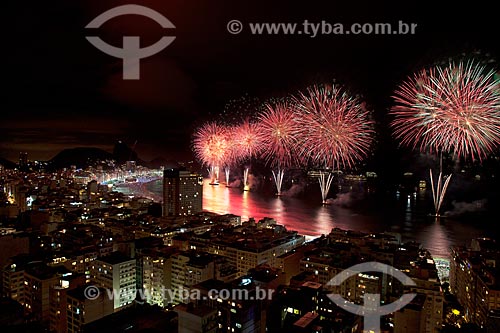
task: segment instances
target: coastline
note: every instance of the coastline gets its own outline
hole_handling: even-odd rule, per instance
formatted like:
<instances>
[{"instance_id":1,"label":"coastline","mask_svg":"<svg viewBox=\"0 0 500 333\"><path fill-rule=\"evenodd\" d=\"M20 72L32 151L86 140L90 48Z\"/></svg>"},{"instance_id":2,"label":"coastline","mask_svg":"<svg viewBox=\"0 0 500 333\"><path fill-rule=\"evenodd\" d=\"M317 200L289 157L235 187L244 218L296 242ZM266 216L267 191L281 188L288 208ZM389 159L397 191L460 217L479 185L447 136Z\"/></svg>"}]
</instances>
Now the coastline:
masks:
<instances>
[{"instance_id":1,"label":"coastline","mask_svg":"<svg viewBox=\"0 0 500 333\"><path fill-rule=\"evenodd\" d=\"M123 183L113 187L112 190L128 195L131 195L143 197L152 200L157 203L162 203L162 196L158 194L151 190L151 185L161 179L154 179L147 182Z\"/></svg>"}]
</instances>

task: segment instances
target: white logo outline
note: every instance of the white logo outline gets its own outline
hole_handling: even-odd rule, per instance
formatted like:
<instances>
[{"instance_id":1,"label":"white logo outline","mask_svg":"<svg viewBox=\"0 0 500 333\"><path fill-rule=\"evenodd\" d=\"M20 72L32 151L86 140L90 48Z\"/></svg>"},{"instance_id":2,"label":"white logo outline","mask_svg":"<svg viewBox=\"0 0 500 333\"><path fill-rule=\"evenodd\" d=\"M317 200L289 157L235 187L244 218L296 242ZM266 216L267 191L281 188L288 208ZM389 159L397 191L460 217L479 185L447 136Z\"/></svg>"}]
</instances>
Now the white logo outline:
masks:
<instances>
[{"instance_id":1,"label":"white logo outline","mask_svg":"<svg viewBox=\"0 0 500 333\"><path fill-rule=\"evenodd\" d=\"M96 36L87 36L86 39L94 46L103 52L117 58L123 59L123 80L140 80L140 60L151 56L160 52L168 46L175 40L176 36L164 36L156 43L147 47L140 48L140 38L137 36L123 36L123 48L119 48L111 45L105 42L100 38ZM163 28L175 28L174 24L161 14L153 9L144 6L131 4L115 7L101 14L90 22L85 28L99 28L107 21L118 16L133 14L147 17L157 22Z\"/></svg>"},{"instance_id":2,"label":"white logo outline","mask_svg":"<svg viewBox=\"0 0 500 333\"><path fill-rule=\"evenodd\" d=\"M354 314L364 316L364 331L379 333L381 332L380 321L381 317L399 310L411 302L417 294L409 293L404 295L393 303L382 306L380 306L380 294L365 294L363 306L345 300L340 294L329 294L327 295L336 305L345 310ZM352 266L341 272L331 279L326 286L339 286L347 279L363 272L378 272L393 276L404 285L409 286L415 286L416 284L412 279L392 266L377 262L366 262Z\"/></svg>"}]
</instances>

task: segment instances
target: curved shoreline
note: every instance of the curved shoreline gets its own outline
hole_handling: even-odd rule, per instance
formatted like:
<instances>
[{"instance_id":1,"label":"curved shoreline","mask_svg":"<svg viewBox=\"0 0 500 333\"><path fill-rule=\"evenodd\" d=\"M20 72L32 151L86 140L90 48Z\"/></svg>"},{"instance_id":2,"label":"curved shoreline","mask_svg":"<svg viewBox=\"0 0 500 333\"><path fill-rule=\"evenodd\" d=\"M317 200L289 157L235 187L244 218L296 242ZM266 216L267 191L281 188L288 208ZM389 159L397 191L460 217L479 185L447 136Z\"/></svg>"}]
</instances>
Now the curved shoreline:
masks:
<instances>
[{"instance_id":1,"label":"curved shoreline","mask_svg":"<svg viewBox=\"0 0 500 333\"><path fill-rule=\"evenodd\" d=\"M117 186L113 187L113 191L116 191L121 193L128 194L145 198L152 200L157 203L162 203L162 196L156 193L150 189L151 184L162 179L155 179L147 182L122 183ZM119 189L127 189L123 191Z\"/></svg>"}]
</instances>

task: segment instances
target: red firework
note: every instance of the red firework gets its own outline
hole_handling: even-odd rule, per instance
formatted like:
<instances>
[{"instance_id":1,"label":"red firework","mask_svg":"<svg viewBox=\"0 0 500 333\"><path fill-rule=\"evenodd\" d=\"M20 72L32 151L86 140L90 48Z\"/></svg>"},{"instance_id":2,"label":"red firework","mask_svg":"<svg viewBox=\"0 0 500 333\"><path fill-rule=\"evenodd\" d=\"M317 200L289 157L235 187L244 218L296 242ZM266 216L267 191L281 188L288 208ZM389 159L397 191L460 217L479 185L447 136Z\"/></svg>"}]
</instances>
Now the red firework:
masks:
<instances>
[{"instance_id":1,"label":"red firework","mask_svg":"<svg viewBox=\"0 0 500 333\"><path fill-rule=\"evenodd\" d=\"M223 160L220 162L226 167L232 167L238 160L240 155L238 138L235 135L238 129L238 126L226 126L224 129L226 145L226 148Z\"/></svg>"},{"instance_id":2,"label":"red firework","mask_svg":"<svg viewBox=\"0 0 500 333\"><path fill-rule=\"evenodd\" d=\"M262 133L260 124L252 122L247 119L240 125L234 129L234 143L236 154L236 158L239 160L245 160L250 159L257 156L261 150L263 141Z\"/></svg>"},{"instance_id":3,"label":"red firework","mask_svg":"<svg viewBox=\"0 0 500 333\"><path fill-rule=\"evenodd\" d=\"M227 128L214 122L207 122L195 132L193 141L194 145L194 151L198 159L205 165L213 167L219 167L225 163L226 159L229 155L229 146L227 138Z\"/></svg>"},{"instance_id":4,"label":"red firework","mask_svg":"<svg viewBox=\"0 0 500 333\"><path fill-rule=\"evenodd\" d=\"M262 144L261 157L273 168L275 167L279 169L287 168L299 161L299 156L296 154L299 142L298 135L301 129L300 120L297 116L294 106L291 106L289 102L277 102L273 104L266 104L265 109L259 116L260 131L262 135Z\"/></svg>"},{"instance_id":5,"label":"red firework","mask_svg":"<svg viewBox=\"0 0 500 333\"><path fill-rule=\"evenodd\" d=\"M298 109L302 115L301 137L303 141L301 147L301 155L307 155L317 166L333 168L337 166L350 167L357 161L366 157L373 139L373 122L370 118L370 113L357 98L351 97L342 89L332 85L330 86L314 86L308 89L306 93L300 94L297 100Z\"/></svg>"},{"instance_id":6,"label":"red firework","mask_svg":"<svg viewBox=\"0 0 500 333\"><path fill-rule=\"evenodd\" d=\"M500 142L500 84L493 71L489 71L483 66L474 62L449 63L446 67L438 67L420 71L406 81L396 90L394 98L396 104L391 111L395 118L391 125L394 130L394 134L404 145L433 153L442 152L451 152L461 157L481 160L494 151Z\"/></svg>"}]
</instances>

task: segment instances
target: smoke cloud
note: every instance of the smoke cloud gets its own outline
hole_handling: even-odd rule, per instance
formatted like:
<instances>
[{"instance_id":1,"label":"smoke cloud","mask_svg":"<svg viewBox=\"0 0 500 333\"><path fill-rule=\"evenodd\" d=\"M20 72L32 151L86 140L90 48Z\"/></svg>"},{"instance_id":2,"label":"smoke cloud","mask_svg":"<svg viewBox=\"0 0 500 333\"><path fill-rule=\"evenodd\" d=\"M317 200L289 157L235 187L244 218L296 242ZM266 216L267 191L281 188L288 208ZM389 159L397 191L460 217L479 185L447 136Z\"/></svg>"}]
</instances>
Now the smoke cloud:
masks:
<instances>
[{"instance_id":1,"label":"smoke cloud","mask_svg":"<svg viewBox=\"0 0 500 333\"><path fill-rule=\"evenodd\" d=\"M287 190L282 192L283 197L284 196L293 197L297 196L302 193L305 189L305 184L301 183L295 183Z\"/></svg>"},{"instance_id":2,"label":"smoke cloud","mask_svg":"<svg viewBox=\"0 0 500 333\"><path fill-rule=\"evenodd\" d=\"M453 209L444 213L445 216L460 216L469 213L481 212L486 210L487 199L480 199L480 200L476 200L471 202L460 202L454 201L452 202L453 208Z\"/></svg>"}]
</instances>

